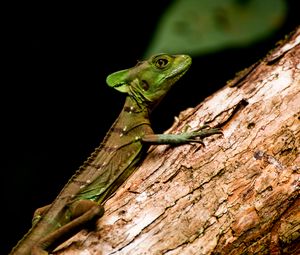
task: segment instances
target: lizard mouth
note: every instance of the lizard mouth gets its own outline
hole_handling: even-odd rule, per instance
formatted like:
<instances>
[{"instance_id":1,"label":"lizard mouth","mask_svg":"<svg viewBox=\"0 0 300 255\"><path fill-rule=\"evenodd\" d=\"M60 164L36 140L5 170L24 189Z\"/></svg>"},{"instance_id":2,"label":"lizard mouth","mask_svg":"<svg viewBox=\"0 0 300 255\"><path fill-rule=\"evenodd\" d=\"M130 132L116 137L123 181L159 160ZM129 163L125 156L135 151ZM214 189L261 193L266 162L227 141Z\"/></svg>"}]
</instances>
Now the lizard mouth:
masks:
<instances>
[{"instance_id":1,"label":"lizard mouth","mask_svg":"<svg viewBox=\"0 0 300 255\"><path fill-rule=\"evenodd\" d=\"M178 68L174 69L167 78L167 79L172 78L175 76L177 76L179 78L185 74L191 65L192 61L191 63L191 58L186 56L185 61L184 61L180 64Z\"/></svg>"},{"instance_id":2,"label":"lizard mouth","mask_svg":"<svg viewBox=\"0 0 300 255\"><path fill-rule=\"evenodd\" d=\"M181 68L183 69L179 70L178 69L173 72L166 78L167 80L174 79L174 81L177 81L179 79L187 72L188 68Z\"/></svg>"}]
</instances>

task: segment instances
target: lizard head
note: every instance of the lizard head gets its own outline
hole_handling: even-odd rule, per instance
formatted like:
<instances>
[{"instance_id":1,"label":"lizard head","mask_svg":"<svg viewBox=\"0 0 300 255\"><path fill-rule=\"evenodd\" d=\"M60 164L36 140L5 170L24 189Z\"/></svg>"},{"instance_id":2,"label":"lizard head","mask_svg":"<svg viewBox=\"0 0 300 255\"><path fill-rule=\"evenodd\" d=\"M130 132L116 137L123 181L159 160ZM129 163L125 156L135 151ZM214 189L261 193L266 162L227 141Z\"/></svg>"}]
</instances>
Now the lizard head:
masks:
<instances>
[{"instance_id":1,"label":"lizard head","mask_svg":"<svg viewBox=\"0 0 300 255\"><path fill-rule=\"evenodd\" d=\"M106 80L107 84L121 92L126 93L133 98L139 103L146 105L151 108L158 104L172 86L189 68L191 64L191 58L187 55L177 55L159 54L153 56L146 60L138 62L137 65L131 68L113 73L108 76Z\"/></svg>"}]
</instances>

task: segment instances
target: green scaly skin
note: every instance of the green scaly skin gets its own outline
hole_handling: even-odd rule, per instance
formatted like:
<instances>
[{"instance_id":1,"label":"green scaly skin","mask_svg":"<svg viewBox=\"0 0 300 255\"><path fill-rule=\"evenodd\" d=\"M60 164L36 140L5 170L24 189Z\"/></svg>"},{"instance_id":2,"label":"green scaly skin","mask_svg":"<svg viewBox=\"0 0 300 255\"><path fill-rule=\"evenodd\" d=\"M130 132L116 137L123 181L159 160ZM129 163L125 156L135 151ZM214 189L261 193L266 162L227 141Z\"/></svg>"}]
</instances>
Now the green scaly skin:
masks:
<instances>
[{"instance_id":1,"label":"green scaly skin","mask_svg":"<svg viewBox=\"0 0 300 255\"><path fill-rule=\"evenodd\" d=\"M33 226L12 250L10 255L45 255L68 238L84 227L86 223L103 215L103 204L107 199L130 175L135 169L136 165L142 158L150 144L182 144L192 142L201 142L201 138L220 133L220 129L211 129L205 128L195 132L185 132L181 134L153 134L149 119L149 114L165 95L175 82L187 71L191 64L191 58L186 55L175 55L159 54L139 63L132 68L113 73L107 77L107 84L119 91L127 94L125 104L119 116L108 132L104 140L91 156L69 181L51 205L37 210L33 222Z\"/></svg>"}]
</instances>

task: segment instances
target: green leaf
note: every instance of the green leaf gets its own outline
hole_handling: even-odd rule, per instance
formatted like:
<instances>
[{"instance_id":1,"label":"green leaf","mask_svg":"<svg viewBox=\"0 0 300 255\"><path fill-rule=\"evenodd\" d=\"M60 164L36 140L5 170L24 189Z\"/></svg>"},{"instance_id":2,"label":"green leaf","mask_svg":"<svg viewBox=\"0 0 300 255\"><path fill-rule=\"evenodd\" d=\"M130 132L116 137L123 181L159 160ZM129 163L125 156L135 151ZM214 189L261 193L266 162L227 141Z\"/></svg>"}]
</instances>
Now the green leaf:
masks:
<instances>
[{"instance_id":1,"label":"green leaf","mask_svg":"<svg viewBox=\"0 0 300 255\"><path fill-rule=\"evenodd\" d=\"M261 39L265 38L281 26L285 18L286 12L286 3L282 0L177 0L167 9L159 23L153 39L146 52L145 56L163 52L170 53L187 53L193 55L198 55L231 47L239 47L246 46Z\"/></svg>"}]
</instances>

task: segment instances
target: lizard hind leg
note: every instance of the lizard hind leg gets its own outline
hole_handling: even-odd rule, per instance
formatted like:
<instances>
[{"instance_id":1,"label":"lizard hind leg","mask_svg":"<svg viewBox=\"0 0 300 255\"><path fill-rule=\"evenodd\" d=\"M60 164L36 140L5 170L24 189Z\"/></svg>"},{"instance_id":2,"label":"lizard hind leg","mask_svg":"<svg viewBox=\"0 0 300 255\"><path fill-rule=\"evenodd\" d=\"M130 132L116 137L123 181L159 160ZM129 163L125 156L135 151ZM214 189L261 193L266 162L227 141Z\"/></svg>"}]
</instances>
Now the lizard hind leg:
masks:
<instances>
[{"instance_id":1,"label":"lizard hind leg","mask_svg":"<svg viewBox=\"0 0 300 255\"><path fill-rule=\"evenodd\" d=\"M77 201L72 203L69 207L71 214L71 218L74 219L78 218L79 217L88 211L92 208L95 207L99 207L103 208L103 206L98 204L98 203L91 200L79 200Z\"/></svg>"},{"instance_id":2,"label":"lizard hind leg","mask_svg":"<svg viewBox=\"0 0 300 255\"><path fill-rule=\"evenodd\" d=\"M45 250L54 250L57 246L71 237L84 227L85 225L93 220L98 217L102 216L104 212L103 206L95 202L88 200L79 200L70 205L70 209L71 215L72 220L66 224L39 240L39 242L34 245L32 249L32 255L46 255L49 253Z\"/></svg>"}]
</instances>

